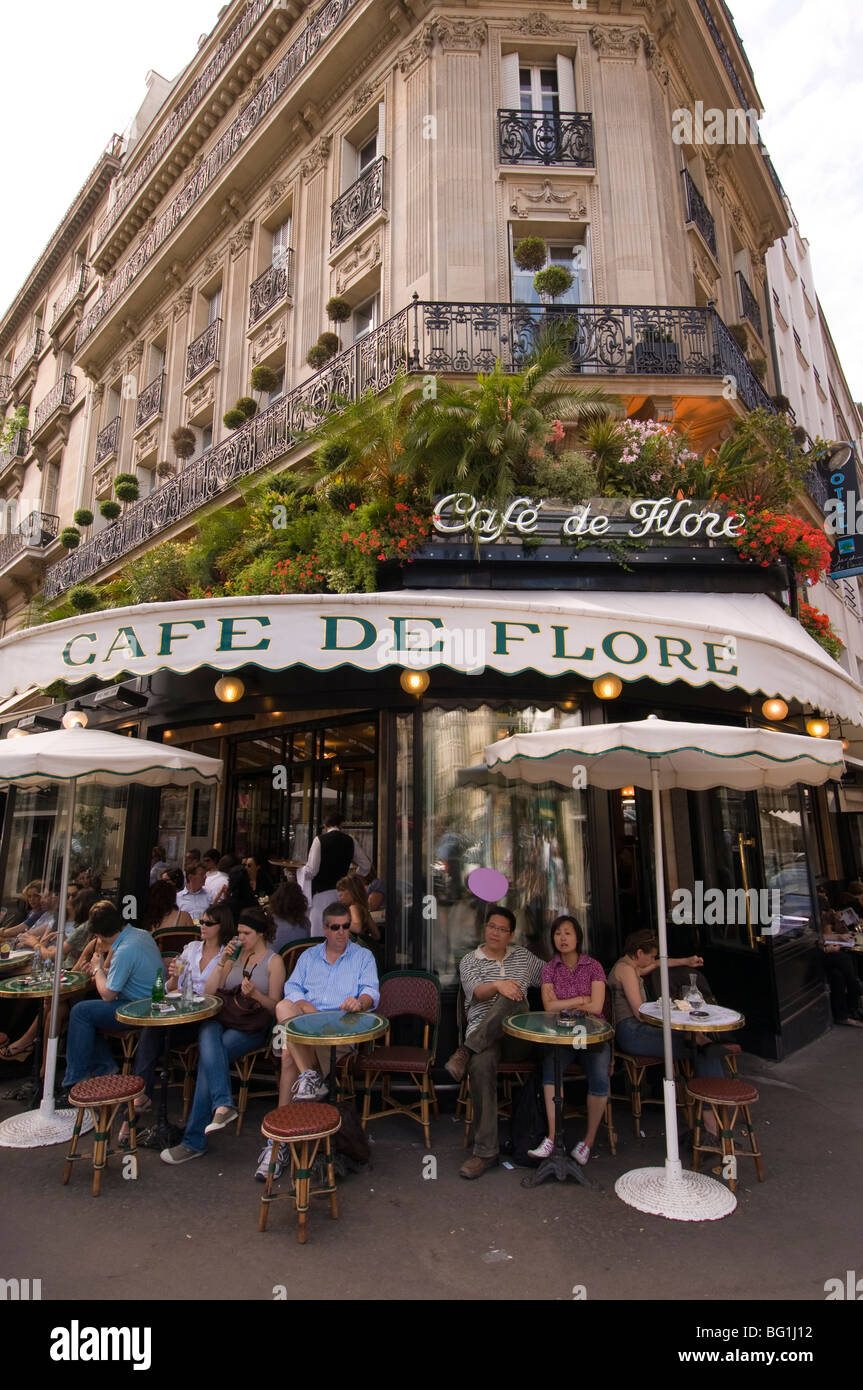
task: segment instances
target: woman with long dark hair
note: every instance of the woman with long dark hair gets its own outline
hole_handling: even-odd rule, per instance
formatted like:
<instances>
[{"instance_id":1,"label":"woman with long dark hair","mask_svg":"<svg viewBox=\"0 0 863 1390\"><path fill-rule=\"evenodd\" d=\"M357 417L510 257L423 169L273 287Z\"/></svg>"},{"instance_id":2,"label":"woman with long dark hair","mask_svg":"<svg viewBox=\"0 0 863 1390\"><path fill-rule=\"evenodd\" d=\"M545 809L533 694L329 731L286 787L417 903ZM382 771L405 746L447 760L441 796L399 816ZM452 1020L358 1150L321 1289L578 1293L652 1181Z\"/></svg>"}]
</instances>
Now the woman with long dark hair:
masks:
<instances>
[{"instance_id":1,"label":"woman with long dark hair","mask_svg":"<svg viewBox=\"0 0 863 1390\"><path fill-rule=\"evenodd\" d=\"M193 924L191 916L183 910L177 907L177 889L173 880L163 878L150 885L140 927L152 933L165 928L174 928L179 929L192 928Z\"/></svg>"},{"instance_id":2,"label":"woman with long dark hair","mask_svg":"<svg viewBox=\"0 0 863 1390\"><path fill-rule=\"evenodd\" d=\"M280 951L291 943L309 938L311 929L307 899L297 883L293 881L282 880L271 895L267 907L276 927L276 934L273 944L275 950Z\"/></svg>"}]
</instances>

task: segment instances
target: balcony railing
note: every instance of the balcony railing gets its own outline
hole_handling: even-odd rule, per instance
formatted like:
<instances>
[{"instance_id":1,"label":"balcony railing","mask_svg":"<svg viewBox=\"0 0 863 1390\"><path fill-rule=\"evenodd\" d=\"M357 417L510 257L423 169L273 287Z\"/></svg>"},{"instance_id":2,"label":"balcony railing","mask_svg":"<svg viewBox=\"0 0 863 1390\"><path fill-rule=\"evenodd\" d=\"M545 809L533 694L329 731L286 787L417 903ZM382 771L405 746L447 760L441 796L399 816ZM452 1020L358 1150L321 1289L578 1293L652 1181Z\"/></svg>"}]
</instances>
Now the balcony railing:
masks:
<instances>
[{"instance_id":1,"label":"balcony railing","mask_svg":"<svg viewBox=\"0 0 863 1390\"><path fill-rule=\"evenodd\" d=\"M56 539L59 529L59 517L39 511L32 513L13 531L0 540L0 571L4 570L22 551L48 547Z\"/></svg>"},{"instance_id":2,"label":"balcony railing","mask_svg":"<svg viewBox=\"0 0 863 1390\"><path fill-rule=\"evenodd\" d=\"M44 595L50 599L117 560L229 490L238 479L279 463L311 427L368 391L381 392L391 385L399 372L470 374L493 369L496 359L510 369L523 365L545 320L564 317L572 322L571 371L607 375L671 374L733 380L736 394L748 408L776 409L715 310L709 307L585 306L559 311L529 305L426 303L417 300L335 358L323 370L290 392L186 467L151 496L127 507L115 522L48 570Z\"/></svg>"},{"instance_id":3,"label":"balcony railing","mask_svg":"<svg viewBox=\"0 0 863 1390\"><path fill-rule=\"evenodd\" d=\"M499 109L498 114L498 154L501 163L520 164L564 165L582 167L593 167L595 161L592 117L591 113L564 113L557 115L540 111L523 111L515 109Z\"/></svg>"},{"instance_id":4,"label":"balcony railing","mask_svg":"<svg viewBox=\"0 0 863 1390\"><path fill-rule=\"evenodd\" d=\"M0 404L4 404L8 398L11 392L11 384L12 380L11 375L5 374L0 376Z\"/></svg>"},{"instance_id":5,"label":"balcony railing","mask_svg":"<svg viewBox=\"0 0 863 1390\"><path fill-rule=\"evenodd\" d=\"M13 384L29 365L33 358L41 353L44 343L44 333L42 329L37 329L25 347L13 362L12 371Z\"/></svg>"},{"instance_id":6,"label":"balcony railing","mask_svg":"<svg viewBox=\"0 0 863 1390\"><path fill-rule=\"evenodd\" d=\"M228 164L234 160L283 95L345 17L361 0L327 0L304 30L229 127L135 251L118 270L111 284L78 326L75 347L79 350L125 292L144 270L175 229L202 197Z\"/></svg>"},{"instance_id":7,"label":"balcony railing","mask_svg":"<svg viewBox=\"0 0 863 1390\"><path fill-rule=\"evenodd\" d=\"M83 265L57 300L53 305L50 329L52 333L77 298L85 292L89 281L90 269L88 265Z\"/></svg>"},{"instance_id":8,"label":"balcony railing","mask_svg":"<svg viewBox=\"0 0 863 1390\"><path fill-rule=\"evenodd\" d=\"M331 251L335 249L384 206L385 190L385 173L386 159L380 155L362 174L331 206Z\"/></svg>"},{"instance_id":9,"label":"balcony railing","mask_svg":"<svg viewBox=\"0 0 863 1390\"><path fill-rule=\"evenodd\" d=\"M251 0L237 25L231 30L208 65L199 76L158 137L134 171L124 183L116 200L96 229L95 243L97 247L103 242L157 164L176 138L206 94L217 81L231 57L274 0Z\"/></svg>"},{"instance_id":10,"label":"balcony railing","mask_svg":"<svg viewBox=\"0 0 863 1390\"><path fill-rule=\"evenodd\" d=\"M95 463L97 467L117 451L120 429L120 417L118 413L97 435L95 453Z\"/></svg>"},{"instance_id":11,"label":"balcony railing","mask_svg":"<svg viewBox=\"0 0 863 1390\"><path fill-rule=\"evenodd\" d=\"M75 377L70 373L65 373L35 409L32 432L34 436L40 432L50 420L52 416L62 408L69 408L75 400L77 389L77 383Z\"/></svg>"},{"instance_id":12,"label":"balcony railing","mask_svg":"<svg viewBox=\"0 0 863 1390\"><path fill-rule=\"evenodd\" d=\"M827 482L821 469L817 464L813 464L807 472L804 479L805 490L819 508L824 511L828 502L833 495L832 490Z\"/></svg>"},{"instance_id":13,"label":"balcony railing","mask_svg":"<svg viewBox=\"0 0 863 1390\"><path fill-rule=\"evenodd\" d=\"M715 223L714 219L688 170L684 168L682 172L686 191L687 209L687 221L694 224L704 239L714 257L718 259Z\"/></svg>"},{"instance_id":14,"label":"balcony railing","mask_svg":"<svg viewBox=\"0 0 863 1390\"><path fill-rule=\"evenodd\" d=\"M0 478L13 463L24 459L29 451L30 443L30 434L28 430L19 430L13 438L9 446L0 453Z\"/></svg>"},{"instance_id":15,"label":"balcony railing","mask_svg":"<svg viewBox=\"0 0 863 1390\"><path fill-rule=\"evenodd\" d=\"M738 270L737 275L740 295L741 313L744 318L748 320L758 335L762 338L762 321L760 308L756 298L743 274Z\"/></svg>"},{"instance_id":16,"label":"balcony railing","mask_svg":"<svg viewBox=\"0 0 863 1390\"><path fill-rule=\"evenodd\" d=\"M135 419L135 430L142 428L147 422L160 414L162 407L165 378L164 371L143 389L137 400Z\"/></svg>"},{"instance_id":17,"label":"balcony railing","mask_svg":"<svg viewBox=\"0 0 863 1390\"><path fill-rule=\"evenodd\" d=\"M188 346L186 363L185 382L187 386L209 367L218 362L220 335L222 320L218 317Z\"/></svg>"},{"instance_id":18,"label":"balcony railing","mask_svg":"<svg viewBox=\"0 0 863 1390\"><path fill-rule=\"evenodd\" d=\"M287 300L293 293L293 272L294 252L289 247L280 262L272 265L251 284L250 292L249 328L251 328L275 306Z\"/></svg>"}]
</instances>

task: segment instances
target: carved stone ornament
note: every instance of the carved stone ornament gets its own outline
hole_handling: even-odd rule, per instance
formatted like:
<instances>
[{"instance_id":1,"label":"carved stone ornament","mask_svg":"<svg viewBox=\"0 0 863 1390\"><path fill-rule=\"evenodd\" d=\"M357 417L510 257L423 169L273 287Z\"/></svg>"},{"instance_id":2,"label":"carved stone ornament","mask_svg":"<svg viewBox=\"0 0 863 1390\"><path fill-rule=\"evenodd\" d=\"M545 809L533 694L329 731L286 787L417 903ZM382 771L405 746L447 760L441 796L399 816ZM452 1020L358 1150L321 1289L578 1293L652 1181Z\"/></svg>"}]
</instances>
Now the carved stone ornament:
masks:
<instances>
[{"instance_id":1,"label":"carved stone ornament","mask_svg":"<svg viewBox=\"0 0 863 1390\"><path fill-rule=\"evenodd\" d=\"M166 320L166 315L163 311L159 311L153 315L150 324L150 332L158 332L164 324Z\"/></svg>"},{"instance_id":2,"label":"carved stone ornament","mask_svg":"<svg viewBox=\"0 0 863 1390\"><path fill-rule=\"evenodd\" d=\"M112 465L111 464L94 473L94 490L96 498L100 499L109 495L112 481Z\"/></svg>"},{"instance_id":3,"label":"carved stone ornament","mask_svg":"<svg viewBox=\"0 0 863 1390\"><path fill-rule=\"evenodd\" d=\"M354 93L353 99L346 113L348 117L355 116L361 111L371 102L375 95L375 88L373 84L367 81L361 83Z\"/></svg>"},{"instance_id":4,"label":"carved stone ornament","mask_svg":"<svg viewBox=\"0 0 863 1390\"><path fill-rule=\"evenodd\" d=\"M267 197L267 207L273 207L281 200L289 186L288 180L279 180L274 183L269 190Z\"/></svg>"},{"instance_id":5,"label":"carved stone ornament","mask_svg":"<svg viewBox=\"0 0 863 1390\"><path fill-rule=\"evenodd\" d=\"M425 22L414 37L399 54L398 61L399 69L403 76L407 77L430 55L433 45L434 31L431 24Z\"/></svg>"},{"instance_id":6,"label":"carved stone ornament","mask_svg":"<svg viewBox=\"0 0 863 1390\"><path fill-rule=\"evenodd\" d=\"M242 253L248 249L252 241L254 233L254 222L250 220L244 223L240 229L231 239L229 243L230 252L232 259L237 259Z\"/></svg>"},{"instance_id":7,"label":"carved stone ornament","mask_svg":"<svg viewBox=\"0 0 863 1390\"><path fill-rule=\"evenodd\" d=\"M191 304L193 292L192 288L189 286L180 291L175 300L173 306L174 319L178 320L188 313Z\"/></svg>"},{"instance_id":8,"label":"carved stone ornament","mask_svg":"<svg viewBox=\"0 0 863 1390\"><path fill-rule=\"evenodd\" d=\"M253 365L268 357L275 349L281 347L286 342L286 315L282 314L268 321L263 331L254 340L252 350L252 361Z\"/></svg>"},{"instance_id":9,"label":"carved stone ornament","mask_svg":"<svg viewBox=\"0 0 863 1390\"><path fill-rule=\"evenodd\" d=\"M433 30L444 51L456 51L479 52L487 38L487 26L484 21L452 20L439 18L433 21Z\"/></svg>"},{"instance_id":10,"label":"carved stone ornament","mask_svg":"<svg viewBox=\"0 0 863 1390\"><path fill-rule=\"evenodd\" d=\"M136 465L156 452L158 446L159 432L157 428L149 428L142 432L135 442L135 457Z\"/></svg>"},{"instance_id":11,"label":"carved stone ornament","mask_svg":"<svg viewBox=\"0 0 863 1390\"><path fill-rule=\"evenodd\" d=\"M313 147L310 156L302 162L301 169L304 179L309 180L321 169L325 166L331 152L332 138L329 134L318 138Z\"/></svg>"},{"instance_id":12,"label":"carved stone ornament","mask_svg":"<svg viewBox=\"0 0 863 1390\"><path fill-rule=\"evenodd\" d=\"M618 26L592 26L589 32L591 43L601 57L608 58L635 60L642 45L643 29Z\"/></svg>"},{"instance_id":13,"label":"carved stone ornament","mask_svg":"<svg viewBox=\"0 0 863 1390\"><path fill-rule=\"evenodd\" d=\"M144 351L144 341L139 341L131 350L126 357L124 361L124 369L126 374L132 374L141 363L143 359Z\"/></svg>"},{"instance_id":14,"label":"carved stone ornament","mask_svg":"<svg viewBox=\"0 0 863 1390\"><path fill-rule=\"evenodd\" d=\"M510 207L510 213L522 219L527 219L541 207L559 207L566 210L570 220L577 220L587 215L587 204L582 190L576 187L553 186L550 180L547 179L540 184L516 187Z\"/></svg>"},{"instance_id":15,"label":"carved stone ornament","mask_svg":"<svg viewBox=\"0 0 863 1390\"><path fill-rule=\"evenodd\" d=\"M381 244L379 236L355 248L350 255L339 267L336 278L336 291L339 295L358 275L362 271L370 268L379 263L381 256Z\"/></svg>"},{"instance_id":16,"label":"carved stone ornament","mask_svg":"<svg viewBox=\"0 0 863 1390\"><path fill-rule=\"evenodd\" d=\"M213 274L219 265L221 259L220 255L211 252L206 258L202 267L202 275L206 278Z\"/></svg>"},{"instance_id":17,"label":"carved stone ornament","mask_svg":"<svg viewBox=\"0 0 863 1390\"><path fill-rule=\"evenodd\" d=\"M546 14L540 11L534 11L528 16L520 19L516 27L519 33L530 36L548 36L558 32L561 26L556 22L552 22Z\"/></svg>"},{"instance_id":18,"label":"carved stone ornament","mask_svg":"<svg viewBox=\"0 0 863 1390\"><path fill-rule=\"evenodd\" d=\"M187 403L187 418L191 419L214 401L215 378L211 375L206 381L202 383L188 394Z\"/></svg>"},{"instance_id":19,"label":"carved stone ornament","mask_svg":"<svg viewBox=\"0 0 863 1390\"><path fill-rule=\"evenodd\" d=\"M730 206L730 213L732 220L739 231L743 232L744 222L743 213L738 205L732 203Z\"/></svg>"},{"instance_id":20,"label":"carved stone ornament","mask_svg":"<svg viewBox=\"0 0 863 1390\"><path fill-rule=\"evenodd\" d=\"M710 257L699 247L693 243L691 247L692 255L692 270L696 278L700 280L705 290L712 294L715 288L718 277L718 272Z\"/></svg>"},{"instance_id":21,"label":"carved stone ornament","mask_svg":"<svg viewBox=\"0 0 863 1390\"><path fill-rule=\"evenodd\" d=\"M662 86L667 86L670 78L669 69L663 60L656 42L649 34L643 32L643 45L648 69L652 71Z\"/></svg>"}]
</instances>

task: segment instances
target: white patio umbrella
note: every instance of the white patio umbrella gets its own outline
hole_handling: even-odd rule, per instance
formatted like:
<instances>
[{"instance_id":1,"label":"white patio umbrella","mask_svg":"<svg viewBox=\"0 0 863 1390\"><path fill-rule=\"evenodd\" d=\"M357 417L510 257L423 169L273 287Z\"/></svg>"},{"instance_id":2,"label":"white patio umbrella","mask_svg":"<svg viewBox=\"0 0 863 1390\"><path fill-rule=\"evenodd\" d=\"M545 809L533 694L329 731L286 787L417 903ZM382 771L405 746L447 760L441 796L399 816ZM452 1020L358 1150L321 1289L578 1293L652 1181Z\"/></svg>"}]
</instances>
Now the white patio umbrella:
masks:
<instances>
[{"instance_id":1,"label":"white patio umbrella","mask_svg":"<svg viewBox=\"0 0 863 1390\"><path fill-rule=\"evenodd\" d=\"M69 786L57 929L57 944L43 1095L39 1111L14 1116L0 1124L0 1147L33 1147L61 1142L71 1134L74 1111L55 1111L54 1096L58 1042L58 1023L65 928L65 912L76 796L78 785L188 785L199 782L218 782L222 775L222 760L204 757L179 748L103 731L76 727L0 741L0 787L30 787L56 783Z\"/></svg>"},{"instance_id":2,"label":"white patio umbrella","mask_svg":"<svg viewBox=\"0 0 863 1390\"><path fill-rule=\"evenodd\" d=\"M660 790L675 788L703 790L722 785L744 790L787 787L799 783L818 785L843 775L844 763L841 743L763 729L671 722L652 717L642 721L567 728L508 737L484 748L487 769L498 776L538 784L551 781L569 788L585 784L575 773L583 767L586 783L610 790L632 784L651 790L654 834L656 899L660 957L665 1074L664 1097L667 1149L665 1167L636 1169L619 1178L615 1190L624 1202L640 1210L680 1220L718 1219L734 1210L737 1201L722 1184L703 1174L683 1170L679 1156L672 1048Z\"/></svg>"}]
</instances>

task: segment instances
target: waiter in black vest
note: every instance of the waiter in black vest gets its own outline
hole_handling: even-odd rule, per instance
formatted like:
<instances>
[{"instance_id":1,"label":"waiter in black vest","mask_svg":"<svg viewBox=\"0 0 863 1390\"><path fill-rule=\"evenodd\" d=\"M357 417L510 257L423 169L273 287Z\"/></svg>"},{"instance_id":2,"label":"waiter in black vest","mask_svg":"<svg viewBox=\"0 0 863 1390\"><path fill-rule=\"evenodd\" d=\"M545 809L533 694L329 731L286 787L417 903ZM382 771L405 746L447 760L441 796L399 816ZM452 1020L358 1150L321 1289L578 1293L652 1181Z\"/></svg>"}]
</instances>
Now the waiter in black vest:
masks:
<instances>
[{"instance_id":1,"label":"waiter in black vest","mask_svg":"<svg viewBox=\"0 0 863 1390\"><path fill-rule=\"evenodd\" d=\"M365 877L370 871L371 865L367 855L356 841L341 829L345 817L336 811L326 817L322 834L314 839L310 848L304 874L306 889L311 895L311 937L323 937L322 917L324 909L330 904L338 901L337 882L348 874L352 863L356 863L358 873Z\"/></svg>"}]
</instances>

